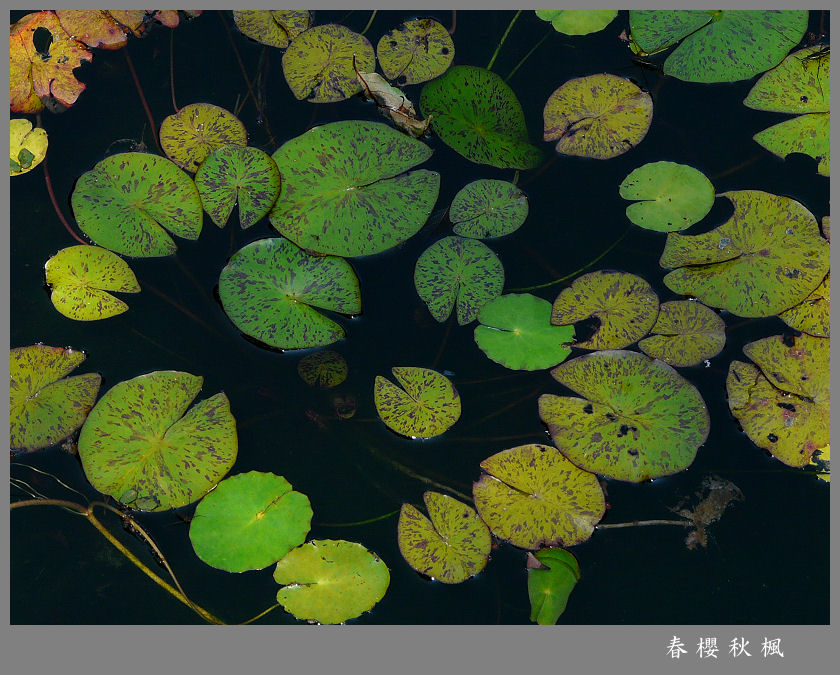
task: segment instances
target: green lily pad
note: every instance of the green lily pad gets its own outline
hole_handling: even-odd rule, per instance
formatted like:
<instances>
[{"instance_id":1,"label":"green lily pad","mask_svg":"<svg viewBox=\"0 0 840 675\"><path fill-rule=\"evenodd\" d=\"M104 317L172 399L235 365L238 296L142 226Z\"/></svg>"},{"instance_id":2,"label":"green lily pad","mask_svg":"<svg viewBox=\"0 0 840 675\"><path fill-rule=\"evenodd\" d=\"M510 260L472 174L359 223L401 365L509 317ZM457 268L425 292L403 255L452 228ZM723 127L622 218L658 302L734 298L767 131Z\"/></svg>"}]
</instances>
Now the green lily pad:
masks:
<instances>
[{"instance_id":1,"label":"green lily pad","mask_svg":"<svg viewBox=\"0 0 840 675\"><path fill-rule=\"evenodd\" d=\"M551 303L530 294L506 294L483 306L478 315L480 326L476 327L474 337L477 345L492 360L508 368L520 370L540 370L556 365L568 357L575 327L551 325Z\"/></svg>"},{"instance_id":2,"label":"green lily pad","mask_svg":"<svg viewBox=\"0 0 840 675\"><path fill-rule=\"evenodd\" d=\"M31 451L51 446L71 434L81 426L94 404L101 382L100 374L93 373L69 377L64 377L79 366L86 357L83 351L37 344L10 350L10 448Z\"/></svg>"},{"instance_id":3,"label":"green lily pad","mask_svg":"<svg viewBox=\"0 0 840 675\"><path fill-rule=\"evenodd\" d=\"M483 306L500 295L504 285L504 268L495 253L481 242L451 235L436 242L423 252L416 263L414 281L418 294L427 305L432 316L439 322L446 321L457 301L457 319L459 325L465 325L474 320Z\"/></svg>"},{"instance_id":4,"label":"green lily pad","mask_svg":"<svg viewBox=\"0 0 840 675\"><path fill-rule=\"evenodd\" d=\"M691 464L700 445L705 442L709 432L709 415L704 401L696 388L665 363L635 352L608 350L585 355L554 368L551 375L559 382L583 397L542 395L539 400L539 415L547 425L555 445L574 463L585 470L621 480L639 482L679 472Z\"/></svg>"},{"instance_id":5,"label":"green lily pad","mask_svg":"<svg viewBox=\"0 0 840 675\"><path fill-rule=\"evenodd\" d=\"M790 326L802 332L815 336L830 337L830 274L827 274L822 283L802 302L780 313L779 317Z\"/></svg>"},{"instance_id":6,"label":"green lily pad","mask_svg":"<svg viewBox=\"0 0 840 675\"><path fill-rule=\"evenodd\" d=\"M137 257L167 256L175 252L176 246L166 231L191 240L197 239L201 231L203 215L200 197L192 179L168 159L146 153L130 152L113 155L97 163L93 169L85 173L78 179L71 197L71 205L79 227L97 244L120 254Z\"/></svg>"},{"instance_id":7,"label":"green lily pad","mask_svg":"<svg viewBox=\"0 0 840 675\"><path fill-rule=\"evenodd\" d=\"M47 132L41 127L33 129L31 122L24 118L10 119L10 176L21 175L33 169L42 162L46 155L48 144Z\"/></svg>"},{"instance_id":8,"label":"green lily pad","mask_svg":"<svg viewBox=\"0 0 840 675\"><path fill-rule=\"evenodd\" d=\"M117 315L128 310L128 305L106 291L133 293L140 292L140 287L133 272L125 261L115 254L103 248L85 245L64 248L48 260L45 266L46 283L52 288L51 301L58 311L66 317L77 320L97 320Z\"/></svg>"},{"instance_id":9,"label":"green lily pad","mask_svg":"<svg viewBox=\"0 0 840 675\"><path fill-rule=\"evenodd\" d=\"M292 40L310 27L311 17L309 10L233 10L233 16L236 26L243 34L257 42L282 49L286 49Z\"/></svg>"},{"instance_id":10,"label":"green lily pad","mask_svg":"<svg viewBox=\"0 0 840 675\"><path fill-rule=\"evenodd\" d=\"M535 10L536 16L542 20L551 22L554 29L558 32L570 35L584 35L600 31L613 21L617 15L617 10Z\"/></svg>"},{"instance_id":11,"label":"green lily pad","mask_svg":"<svg viewBox=\"0 0 840 675\"><path fill-rule=\"evenodd\" d=\"M432 127L444 143L468 160L501 168L531 169L542 162L542 151L530 145L523 110L515 94L499 75L480 67L461 65L451 68L441 77L425 85L421 93L420 104L423 117L432 116Z\"/></svg>"},{"instance_id":12,"label":"green lily pad","mask_svg":"<svg viewBox=\"0 0 840 675\"><path fill-rule=\"evenodd\" d=\"M606 509L604 494L596 476L576 467L554 447L538 444L529 444L505 450L483 460L480 465L485 472L473 486L473 496L478 513L494 534L520 548L531 549L560 544L568 546L588 540Z\"/></svg>"},{"instance_id":13,"label":"green lily pad","mask_svg":"<svg viewBox=\"0 0 840 675\"><path fill-rule=\"evenodd\" d=\"M233 255L220 275L219 294L224 310L233 323L244 333L270 346L282 349L308 348L330 344L345 336L343 327L315 310L320 309L350 315L357 314L362 310L358 279L347 261L335 256L317 257L308 255L285 238L269 238L250 243Z\"/></svg>"},{"instance_id":14,"label":"green lily pad","mask_svg":"<svg viewBox=\"0 0 840 675\"><path fill-rule=\"evenodd\" d=\"M358 543L341 540L316 540L310 541L291 551L278 562L273 576L277 583L284 586L277 592L277 600L287 611L299 619L324 624L338 624L358 616L371 609L384 595L390 583L390 574L385 563Z\"/></svg>"},{"instance_id":15,"label":"green lily pad","mask_svg":"<svg viewBox=\"0 0 840 675\"><path fill-rule=\"evenodd\" d=\"M455 233L465 237L480 238L504 236L517 230L527 218L529 209L527 196L515 185L506 181L487 179L479 179L468 184L455 195L449 210L449 217Z\"/></svg>"},{"instance_id":16,"label":"green lily pad","mask_svg":"<svg viewBox=\"0 0 840 675\"><path fill-rule=\"evenodd\" d=\"M344 100L360 92L362 88L355 71L372 72L375 66L375 57L372 45L365 37L337 24L325 24L308 29L294 39L283 56L282 62L285 79L296 99L305 99L314 103L328 103Z\"/></svg>"},{"instance_id":17,"label":"green lily pad","mask_svg":"<svg viewBox=\"0 0 840 675\"><path fill-rule=\"evenodd\" d=\"M585 349L618 349L634 343L646 335L654 324L659 310L659 301L657 295L645 280L635 275L624 272L602 270L579 276L569 288L564 289L553 302L551 313L551 325L569 325L594 316L600 321L600 326L590 338L573 346Z\"/></svg>"},{"instance_id":18,"label":"green lily pad","mask_svg":"<svg viewBox=\"0 0 840 675\"><path fill-rule=\"evenodd\" d=\"M283 177L281 193L270 214L271 222L279 232L305 249L324 254L347 256L362 256L381 252L402 243L419 231L430 215L438 196L440 177L436 172L421 170L403 173L429 158L432 152L426 145L383 124L361 121L343 121L317 127L286 143L274 153L273 157Z\"/></svg>"},{"instance_id":19,"label":"green lily pad","mask_svg":"<svg viewBox=\"0 0 840 675\"><path fill-rule=\"evenodd\" d=\"M815 113L797 117L777 124L754 135L753 139L760 145L772 153L782 158L792 153L802 153L812 157L818 161L817 171L819 175L830 176L830 113Z\"/></svg>"},{"instance_id":20,"label":"green lily pad","mask_svg":"<svg viewBox=\"0 0 840 675\"><path fill-rule=\"evenodd\" d=\"M220 148L231 144L247 146L247 133L243 124L236 116L221 107L206 103L197 103L184 106L176 113L165 118L160 127L159 140L162 148L171 161L193 174L209 155Z\"/></svg>"},{"instance_id":21,"label":"green lily pad","mask_svg":"<svg viewBox=\"0 0 840 675\"><path fill-rule=\"evenodd\" d=\"M225 479L197 505L189 530L189 536L196 554L202 560L213 567L231 572L262 569L281 559L291 550L303 543L309 531L313 514L308 497L294 490L284 477L269 473L252 471Z\"/></svg>"},{"instance_id":22,"label":"green lily pad","mask_svg":"<svg viewBox=\"0 0 840 675\"><path fill-rule=\"evenodd\" d=\"M640 143L647 134L653 116L653 103L650 95L628 80L618 76L605 73L569 80L551 94L544 108L544 141L557 141L556 151L561 154L602 159L609 159L625 153Z\"/></svg>"},{"instance_id":23,"label":"green lily pad","mask_svg":"<svg viewBox=\"0 0 840 675\"><path fill-rule=\"evenodd\" d=\"M102 397L88 416L79 437L78 452L87 478L97 490L134 509L146 511L162 511L191 504L212 489L232 467L236 458L238 445L235 423L225 393L219 393L188 408L202 386L203 378L176 371L156 371L116 384Z\"/></svg>"},{"instance_id":24,"label":"green lily pad","mask_svg":"<svg viewBox=\"0 0 840 675\"><path fill-rule=\"evenodd\" d=\"M421 83L435 78L444 73L451 64L455 53L454 44L448 31L438 22L430 18L408 20L382 36L377 45L377 57L387 80L396 80L399 86Z\"/></svg>"},{"instance_id":25,"label":"green lily pad","mask_svg":"<svg viewBox=\"0 0 840 675\"><path fill-rule=\"evenodd\" d=\"M626 213L631 222L643 228L663 232L682 230L701 220L712 208L715 197L714 187L704 174L690 166L664 161L646 164L632 171L620 185L619 192L621 197L628 200L641 200L627 207Z\"/></svg>"},{"instance_id":26,"label":"green lily pad","mask_svg":"<svg viewBox=\"0 0 840 675\"><path fill-rule=\"evenodd\" d=\"M280 192L281 178L276 164L268 154L256 148L229 145L214 151L202 164L195 175L195 181L204 209L218 227L224 227L234 207L238 203L241 229L246 229L268 214Z\"/></svg>"},{"instance_id":27,"label":"green lily pad","mask_svg":"<svg viewBox=\"0 0 840 675\"><path fill-rule=\"evenodd\" d=\"M299 376L310 386L318 386L322 388L332 388L344 382L348 374L348 364L342 355L332 350L323 350L308 354L299 361L297 368Z\"/></svg>"},{"instance_id":28,"label":"green lily pad","mask_svg":"<svg viewBox=\"0 0 840 675\"><path fill-rule=\"evenodd\" d=\"M554 625L565 609L568 598L581 576L579 563L573 554L561 548L547 548L528 555L528 589L531 606L530 620L542 625Z\"/></svg>"},{"instance_id":29,"label":"green lily pad","mask_svg":"<svg viewBox=\"0 0 840 675\"><path fill-rule=\"evenodd\" d=\"M675 293L694 296L709 306L725 309L738 316L747 317L772 316L804 300L821 282L829 270L829 245L820 235L816 219L803 205L790 198L753 190L723 192L733 205L734 213L728 221L711 231L694 236L669 233L660 263L663 268L678 268L663 277L665 285Z\"/></svg>"},{"instance_id":30,"label":"green lily pad","mask_svg":"<svg viewBox=\"0 0 840 675\"><path fill-rule=\"evenodd\" d=\"M426 518L419 510L410 504L402 504L398 525L398 542L400 551L408 564L418 572L441 582L451 584L460 583L482 571L487 563L491 548L491 538L488 528L472 508L449 496L436 492L426 491L423 496L430 518Z\"/></svg>"},{"instance_id":31,"label":"green lily pad","mask_svg":"<svg viewBox=\"0 0 840 675\"><path fill-rule=\"evenodd\" d=\"M374 399L377 412L385 424L396 433L413 438L429 438L442 434L458 420L461 414L461 403L459 394L450 381L442 374L430 369L415 367L392 367L392 374L403 389L381 376L375 378Z\"/></svg>"},{"instance_id":32,"label":"green lily pad","mask_svg":"<svg viewBox=\"0 0 840 675\"><path fill-rule=\"evenodd\" d=\"M651 330L651 336L640 341L638 345L641 351L672 366L681 367L694 366L719 354L725 344L725 323L719 315L701 303L689 301L669 301L661 304L656 322Z\"/></svg>"}]
</instances>

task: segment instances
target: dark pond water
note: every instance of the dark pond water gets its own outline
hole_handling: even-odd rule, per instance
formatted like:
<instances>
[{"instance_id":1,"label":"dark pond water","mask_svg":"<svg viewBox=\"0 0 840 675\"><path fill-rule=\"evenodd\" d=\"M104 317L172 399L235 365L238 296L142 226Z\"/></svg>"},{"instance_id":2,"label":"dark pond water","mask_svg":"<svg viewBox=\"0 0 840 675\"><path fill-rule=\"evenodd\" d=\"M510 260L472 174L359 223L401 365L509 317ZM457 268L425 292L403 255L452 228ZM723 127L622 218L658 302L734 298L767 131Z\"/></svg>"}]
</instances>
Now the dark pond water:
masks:
<instances>
[{"instance_id":1,"label":"dark pond water","mask_svg":"<svg viewBox=\"0 0 840 675\"><path fill-rule=\"evenodd\" d=\"M351 261L361 283L363 314L343 322L349 336L334 346L350 363L350 375L337 393L356 396L359 410L353 420L315 425L311 411L328 417L334 392L309 388L295 372L303 353L269 351L246 340L226 318L214 291L227 258L248 242L276 234L266 219L245 232L231 224L219 231L207 217L198 242L179 241L176 256L130 261L144 292L126 297L131 310L115 318L93 323L73 322L52 308L42 266L55 252L74 243L54 214L40 168L11 181L11 345L73 346L89 355L79 371L102 373L102 393L121 381L155 370L182 370L205 377L200 399L224 390L237 420L240 450L232 474L255 470L281 474L310 499L315 513L310 538L350 539L376 552L390 567L391 586L381 603L353 623L528 623L525 552L500 542L483 574L452 587L421 578L403 561L396 543L396 515L358 526L327 525L377 518L409 502L420 505L427 484L394 467L394 462L431 479L468 493L482 459L506 448L529 442L550 442L536 410L540 393L563 393L547 371L517 373L491 362L474 344L473 326L441 325L433 320L413 287L413 269L420 252L452 230L446 219L387 253ZM790 330L777 318L747 321L726 314L727 346L708 366L680 370L699 389L709 408L712 431L688 471L639 485L607 480L607 523L673 517L669 510L712 472L737 484L746 497L711 528L708 547L687 551L681 527L641 527L600 531L574 549L583 573L560 624L791 624L828 622L829 488L810 473L786 467L750 443L728 411L724 385L728 365L749 341ZM617 35L628 25L626 12L603 31L579 39L552 33L509 81L524 109L531 138L552 159L552 145L541 142L542 110L549 95L569 78L605 72L632 78L654 95L654 122L641 146L608 162L559 156L541 171L523 172L519 179L530 200L530 216L517 233L488 242L504 264L507 290L542 284L586 265L629 230L623 241L591 269L622 269L647 278L662 300L678 299L664 286L658 260L666 237L629 225L617 186L631 170L649 161L666 160L692 165L710 177L717 191L753 189L794 197L820 219L829 214L829 180L816 175L814 160L797 155L782 161L760 149L751 136L785 116L751 110L741 104L753 81L714 85L687 84L638 67ZM11 622L16 623L198 623L200 619L145 578L80 517L47 507L17 510L11 516ZM68 112L42 116L49 135L49 171L61 206L67 215L74 181L101 159L140 141L155 149L123 52L99 52L78 74L89 86ZM246 620L276 601L272 569L235 575L213 569L196 558L188 539L189 506L178 513L139 515L194 600L230 623ZM398 438L378 420L373 404L373 380L397 364L450 370L463 402L463 417L447 434L425 443ZM234 31L230 12L224 16L250 78L261 68L266 120L248 102L240 114L253 144L272 153L269 130L280 144L317 124L346 119L382 120L374 108L358 98L324 106L295 100L283 77L280 51L252 43ZM211 11L173 32L176 103L210 102L232 110L247 90L222 20ZM127 45L156 123L171 113L169 29L158 27ZM10 472L54 499L75 495L27 466L49 472L93 500L100 497L87 482L77 458L56 447L14 459ZM486 65L514 12L457 12L455 64ZM433 137L434 156L423 166L442 174L438 211L468 182L480 178L513 179L513 171L474 165ZM492 69L505 77L551 28L529 12L522 12ZM361 32L371 13L317 12L316 23L338 22ZM373 41L414 13L378 12L366 35ZM116 518L101 517L145 563L158 570L145 545L122 532ZM720 225L732 211L726 199L720 199L692 234ZM296 623L279 608L261 620L268 623ZM534 292L552 302L562 285ZM821 12L812 12L810 30L818 31ZM416 102L422 84L405 89ZM432 14L448 28L451 14Z\"/></svg>"}]
</instances>

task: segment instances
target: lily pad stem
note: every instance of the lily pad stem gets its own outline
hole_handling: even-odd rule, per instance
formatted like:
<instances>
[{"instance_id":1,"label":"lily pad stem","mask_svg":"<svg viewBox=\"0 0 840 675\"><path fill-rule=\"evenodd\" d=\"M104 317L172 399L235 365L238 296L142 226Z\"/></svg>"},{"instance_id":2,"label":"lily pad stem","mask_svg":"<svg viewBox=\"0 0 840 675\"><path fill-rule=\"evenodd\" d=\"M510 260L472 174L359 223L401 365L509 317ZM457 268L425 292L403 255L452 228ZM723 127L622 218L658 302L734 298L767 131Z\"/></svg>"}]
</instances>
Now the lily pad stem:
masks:
<instances>
[{"instance_id":1,"label":"lily pad stem","mask_svg":"<svg viewBox=\"0 0 840 675\"><path fill-rule=\"evenodd\" d=\"M270 607L262 611L262 612L248 620L243 622L238 625L247 625L252 623L256 621L267 614L280 606L280 604L276 603Z\"/></svg>"},{"instance_id":2,"label":"lily pad stem","mask_svg":"<svg viewBox=\"0 0 840 675\"><path fill-rule=\"evenodd\" d=\"M367 24L360 34L364 35L370 27L378 11L379 10L373 10L373 11Z\"/></svg>"},{"instance_id":3,"label":"lily pad stem","mask_svg":"<svg viewBox=\"0 0 840 675\"><path fill-rule=\"evenodd\" d=\"M693 525L692 521L686 520L671 520L653 519L655 520L634 521L623 523L613 523L601 524L595 525L596 529L614 529L640 526L663 525L672 525L686 527L692 527Z\"/></svg>"},{"instance_id":4,"label":"lily pad stem","mask_svg":"<svg viewBox=\"0 0 840 675\"><path fill-rule=\"evenodd\" d=\"M553 32L553 29L549 29L542 39L535 44L504 79L505 82L508 82L512 77L530 56L549 36Z\"/></svg>"},{"instance_id":5,"label":"lily pad stem","mask_svg":"<svg viewBox=\"0 0 840 675\"><path fill-rule=\"evenodd\" d=\"M400 512L400 509L396 509L387 513L371 518L354 522L332 523L314 523L315 525L325 527L348 527L364 525L384 520Z\"/></svg>"},{"instance_id":6,"label":"lily pad stem","mask_svg":"<svg viewBox=\"0 0 840 675\"><path fill-rule=\"evenodd\" d=\"M486 69L489 70L491 69L499 52L507 37L514 24L520 15L522 10L518 10L510 22L489 62Z\"/></svg>"},{"instance_id":7,"label":"lily pad stem","mask_svg":"<svg viewBox=\"0 0 840 675\"><path fill-rule=\"evenodd\" d=\"M146 115L149 122L154 140L160 154L166 156L159 142L157 127L147 102L127 47L120 50L124 53L129 70L134 82Z\"/></svg>"}]
</instances>

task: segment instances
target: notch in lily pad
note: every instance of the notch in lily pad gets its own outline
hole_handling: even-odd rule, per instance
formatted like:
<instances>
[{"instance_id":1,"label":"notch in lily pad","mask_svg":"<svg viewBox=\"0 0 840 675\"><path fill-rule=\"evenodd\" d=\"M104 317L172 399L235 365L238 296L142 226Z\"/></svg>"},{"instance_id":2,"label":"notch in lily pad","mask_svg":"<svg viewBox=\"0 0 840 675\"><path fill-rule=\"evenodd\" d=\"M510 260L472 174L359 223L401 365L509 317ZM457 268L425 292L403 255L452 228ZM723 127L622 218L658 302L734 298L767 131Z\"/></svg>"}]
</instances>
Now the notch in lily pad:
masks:
<instances>
[{"instance_id":1,"label":"notch in lily pad","mask_svg":"<svg viewBox=\"0 0 840 675\"><path fill-rule=\"evenodd\" d=\"M639 342L639 349L649 356L659 359L672 366L679 367L694 366L719 354L725 345L725 322L717 313L699 302L691 301L670 301L662 304L650 335Z\"/></svg>"},{"instance_id":2,"label":"notch in lily pad","mask_svg":"<svg viewBox=\"0 0 840 675\"><path fill-rule=\"evenodd\" d=\"M396 433L413 438L430 438L442 434L458 420L461 414L461 402L459 394L447 377L431 369L416 367L392 367L392 374L401 387L394 384L382 376L376 376L374 390L374 400L377 412L385 424Z\"/></svg>"},{"instance_id":3,"label":"notch in lily pad","mask_svg":"<svg viewBox=\"0 0 840 675\"><path fill-rule=\"evenodd\" d=\"M547 548L533 553L529 552L527 562L528 590L531 607L530 620L541 625L554 625L565 610L569 596L581 577L580 565L572 553L562 548Z\"/></svg>"}]
</instances>

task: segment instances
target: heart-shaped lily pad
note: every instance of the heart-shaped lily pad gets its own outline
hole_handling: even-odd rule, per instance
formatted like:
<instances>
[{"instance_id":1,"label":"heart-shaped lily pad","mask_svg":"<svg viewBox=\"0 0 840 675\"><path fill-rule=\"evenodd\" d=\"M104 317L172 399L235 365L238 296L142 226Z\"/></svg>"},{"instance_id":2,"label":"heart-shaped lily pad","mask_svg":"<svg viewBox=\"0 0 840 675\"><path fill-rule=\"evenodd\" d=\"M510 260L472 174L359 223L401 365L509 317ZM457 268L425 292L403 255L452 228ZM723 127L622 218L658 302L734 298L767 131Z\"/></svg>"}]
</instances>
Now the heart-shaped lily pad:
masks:
<instances>
[{"instance_id":1,"label":"heart-shaped lily pad","mask_svg":"<svg viewBox=\"0 0 840 675\"><path fill-rule=\"evenodd\" d=\"M206 103L196 103L184 106L176 113L165 118L161 124L159 138L161 146L168 158L185 170L194 173L209 155L220 148L232 144L243 146L247 145L247 133L243 124L236 116L221 107Z\"/></svg>"},{"instance_id":2,"label":"heart-shaped lily pad","mask_svg":"<svg viewBox=\"0 0 840 675\"><path fill-rule=\"evenodd\" d=\"M40 127L33 130L32 124L29 120L22 118L10 119L10 176L20 175L31 170L41 163L45 157L48 145L48 139L46 131Z\"/></svg>"},{"instance_id":3,"label":"heart-shaped lily pad","mask_svg":"<svg viewBox=\"0 0 840 675\"><path fill-rule=\"evenodd\" d=\"M583 397L542 395L539 400L539 415L547 425L555 444L570 460L583 469L621 480L639 482L681 471L691 464L699 447L707 438L709 431L709 415L702 397L696 388L665 363L635 352L608 350L585 355L554 368L551 376Z\"/></svg>"},{"instance_id":4,"label":"heart-shaped lily pad","mask_svg":"<svg viewBox=\"0 0 840 675\"><path fill-rule=\"evenodd\" d=\"M324 624L339 624L370 610L384 595L390 583L390 574L384 562L360 544L342 540L312 540L292 550L278 562L273 576L275 581L284 587L277 592L277 599L284 609L299 619Z\"/></svg>"},{"instance_id":5,"label":"heart-shaped lily pad","mask_svg":"<svg viewBox=\"0 0 840 675\"><path fill-rule=\"evenodd\" d=\"M310 256L284 238L269 238L250 243L234 254L220 275L219 295L226 314L242 332L268 345L282 349L308 348L330 344L344 337L345 331L340 325L318 312L315 308L351 315L361 312L361 300L358 280L349 263L344 259L332 256L320 257Z\"/></svg>"},{"instance_id":6,"label":"heart-shaped lily pad","mask_svg":"<svg viewBox=\"0 0 840 675\"><path fill-rule=\"evenodd\" d=\"M638 276L624 272L602 270L579 276L571 286L560 293L552 305L551 320L552 325L569 325L594 316L600 321L600 326L590 338L574 345L586 349L617 349L632 344L647 334L655 323L659 308L658 297L649 284Z\"/></svg>"},{"instance_id":7,"label":"heart-shaped lily pad","mask_svg":"<svg viewBox=\"0 0 840 675\"><path fill-rule=\"evenodd\" d=\"M571 552L559 548L547 548L528 555L528 589L531 606L530 620L542 625L554 625L565 609L568 598L581 576L579 563Z\"/></svg>"},{"instance_id":8,"label":"heart-shaped lily pad","mask_svg":"<svg viewBox=\"0 0 840 675\"><path fill-rule=\"evenodd\" d=\"M529 209L527 196L515 184L504 181L488 179L480 179L468 184L457 193L450 206L449 215L455 233L465 237L479 238L504 236L517 230L527 218Z\"/></svg>"},{"instance_id":9,"label":"heart-shaped lily pad","mask_svg":"<svg viewBox=\"0 0 840 675\"><path fill-rule=\"evenodd\" d=\"M445 583L453 584L460 583L482 571L487 563L491 547L491 538L488 528L472 508L449 496L436 492L426 491L423 498L430 518L425 517L418 509L410 504L403 504L398 523L398 542L401 553L411 567L422 574Z\"/></svg>"},{"instance_id":10,"label":"heart-shaped lily pad","mask_svg":"<svg viewBox=\"0 0 840 675\"><path fill-rule=\"evenodd\" d=\"M719 354L725 343L725 323L719 315L701 303L689 301L669 301L661 304L656 322L650 331L652 335L640 341L638 346L645 354L663 361L672 366L681 367L694 366Z\"/></svg>"},{"instance_id":11,"label":"heart-shaped lily pad","mask_svg":"<svg viewBox=\"0 0 840 675\"><path fill-rule=\"evenodd\" d=\"M482 461L481 466L485 472L473 487L473 496L478 513L494 534L521 548L532 549L560 544L567 546L587 541L604 514L606 506L603 492L596 476L575 466L554 447L538 444L529 444L502 451Z\"/></svg>"},{"instance_id":12,"label":"heart-shaped lily pad","mask_svg":"<svg viewBox=\"0 0 840 675\"><path fill-rule=\"evenodd\" d=\"M504 285L504 268L495 253L479 241L453 236L439 240L423 252L416 263L414 281L418 294L427 305L432 316L441 323L448 318L457 301L457 318L459 326L467 324L477 317L480 308L500 295Z\"/></svg>"},{"instance_id":13,"label":"heart-shaped lily pad","mask_svg":"<svg viewBox=\"0 0 840 675\"><path fill-rule=\"evenodd\" d=\"M392 374L402 388L381 376L375 377L374 400L377 412L384 423L396 433L413 438L429 438L442 434L458 420L461 414L461 403L459 394L450 381L442 374L430 369L415 367L392 367Z\"/></svg>"},{"instance_id":14,"label":"heart-shaped lily pad","mask_svg":"<svg viewBox=\"0 0 840 675\"><path fill-rule=\"evenodd\" d=\"M675 293L694 296L709 306L723 308L741 317L761 317L774 315L802 301L821 283L829 269L829 245L820 235L816 219L802 204L790 198L753 190L723 192L733 205L734 213L728 221L711 231L693 237L670 232L659 264L666 268L678 268L665 276L664 284Z\"/></svg>"},{"instance_id":15,"label":"heart-shaped lily pad","mask_svg":"<svg viewBox=\"0 0 840 675\"><path fill-rule=\"evenodd\" d=\"M551 325L551 303L530 294L506 294L483 306L478 315L480 326L476 327L474 337L477 345L492 360L508 368L522 370L540 370L556 365L568 357L575 329L572 325L562 326Z\"/></svg>"},{"instance_id":16,"label":"heart-shaped lily pad","mask_svg":"<svg viewBox=\"0 0 840 675\"><path fill-rule=\"evenodd\" d=\"M438 195L440 177L438 173L425 170L404 172L429 158L432 152L426 145L383 124L361 121L343 121L317 127L286 143L274 153L273 157L283 177L281 193L270 214L271 222L279 232L305 249L324 254L347 256L371 255L398 245L414 235L423 225L431 213Z\"/></svg>"},{"instance_id":17,"label":"heart-shaped lily pad","mask_svg":"<svg viewBox=\"0 0 840 675\"><path fill-rule=\"evenodd\" d=\"M81 351L37 344L30 346L10 349L10 448L32 451L50 446L68 436L81 426L94 404L101 382L100 375L93 373L69 377L64 377L77 367L87 356Z\"/></svg>"},{"instance_id":18,"label":"heart-shaped lily pad","mask_svg":"<svg viewBox=\"0 0 840 675\"><path fill-rule=\"evenodd\" d=\"M319 386L323 388L330 388L339 385L347 378L348 370L347 362L342 355L332 350L323 350L308 354L302 358L298 364L297 369L299 375L309 386Z\"/></svg>"},{"instance_id":19,"label":"heart-shaped lily pad","mask_svg":"<svg viewBox=\"0 0 840 675\"><path fill-rule=\"evenodd\" d=\"M604 73L569 80L551 94L544 108L544 141L557 141L556 151L561 154L607 159L623 154L640 143L646 135L651 123L653 112L653 103L650 95L628 80L615 75Z\"/></svg>"},{"instance_id":20,"label":"heart-shaped lily pad","mask_svg":"<svg viewBox=\"0 0 840 675\"><path fill-rule=\"evenodd\" d=\"M190 525L189 536L196 554L208 565L230 572L262 569L282 558L291 550L303 543L309 530L313 514L308 497L294 490L284 477L269 473L253 471L226 478L198 504Z\"/></svg>"},{"instance_id":21,"label":"heart-shaped lily pad","mask_svg":"<svg viewBox=\"0 0 840 675\"><path fill-rule=\"evenodd\" d=\"M386 78L397 81L398 86L421 83L435 78L444 73L453 61L455 51L452 39L447 30L438 22L430 18L422 18L407 21L382 36L377 45L377 56Z\"/></svg>"},{"instance_id":22,"label":"heart-shaped lily pad","mask_svg":"<svg viewBox=\"0 0 840 675\"><path fill-rule=\"evenodd\" d=\"M201 231L203 215L200 197L192 179L168 159L146 153L130 152L113 155L102 160L78 179L71 198L73 211L80 228L97 244L120 254L138 257L166 256L175 252L176 246L165 230L189 240L197 239Z\"/></svg>"},{"instance_id":23,"label":"heart-shaped lily pad","mask_svg":"<svg viewBox=\"0 0 840 675\"><path fill-rule=\"evenodd\" d=\"M203 378L176 371L156 371L117 384L102 397L88 416L79 437L78 452L87 478L97 490L132 508L145 511L162 511L187 505L200 498L215 486L230 469L236 458L238 445L235 423L225 393L219 393L188 408L201 388Z\"/></svg>"},{"instance_id":24,"label":"heart-shaped lily pad","mask_svg":"<svg viewBox=\"0 0 840 675\"><path fill-rule=\"evenodd\" d=\"M234 21L238 29L246 36L260 43L286 50L292 40L310 27L311 17L309 10L233 10Z\"/></svg>"},{"instance_id":25,"label":"heart-shaped lily pad","mask_svg":"<svg viewBox=\"0 0 840 675\"><path fill-rule=\"evenodd\" d=\"M790 326L802 332L815 336L830 337L830 274L827 274L822 283L802 302L780 313L779 317Z\"/></svg>"},{"instance_id":26,"label":"heart-shaped lily pad","mask_svg":"<svg viewBox=\"0 0 840 675\"><path fill-rule=\"evenodd\" d=\"M551 22L554 29L558 32L569 35L585 35L602 30L616 18L617 10L535 10L537 17L545 21Z\"/></svg>"}]
</instances>

